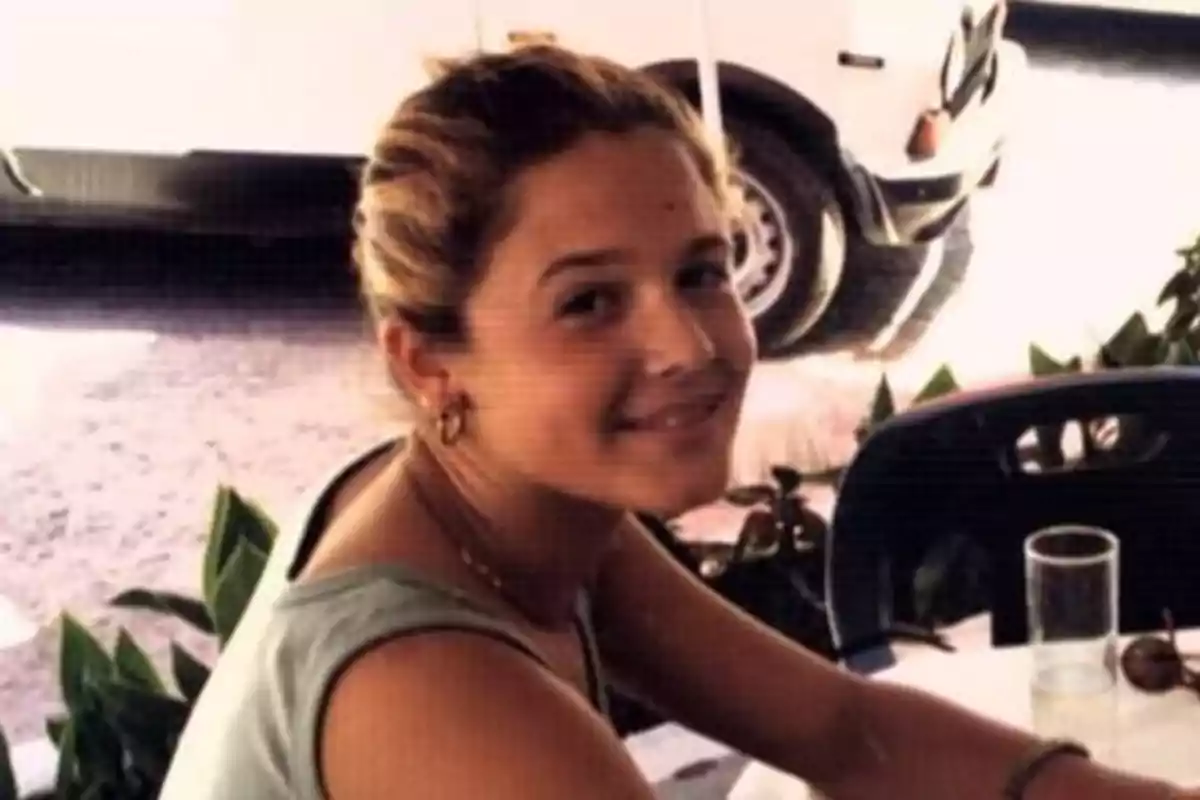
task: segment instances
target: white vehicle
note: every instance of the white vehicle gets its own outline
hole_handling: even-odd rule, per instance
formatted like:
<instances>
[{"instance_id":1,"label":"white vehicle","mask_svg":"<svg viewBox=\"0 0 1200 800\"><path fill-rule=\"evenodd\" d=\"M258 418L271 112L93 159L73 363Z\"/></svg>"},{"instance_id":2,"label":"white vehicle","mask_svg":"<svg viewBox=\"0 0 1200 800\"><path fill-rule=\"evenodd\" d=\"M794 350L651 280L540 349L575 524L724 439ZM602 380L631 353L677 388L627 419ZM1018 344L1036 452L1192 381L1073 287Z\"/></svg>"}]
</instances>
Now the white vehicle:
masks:
<instances>
[{"instance_id":1,"label":"white vehicle","mask_svg":"<svg viewBox=\"0 0 1200 800\"><path fill-rule=\"evenodd\" d=\"M789 348L810 330L827 308L845 273L849 237L882 246L904 247L934 240L946 230L977 188L990 182L999 166L1014 79L1024 66L1024 51L1003 37L1006 0L608 0L597 4L556 0L355 0L282 4L271 0L8 0L0 6L0 140L8 181L0 180L0 219L79 217L283 233L345 227L354 167L398 99L425 82L424 57L510 47L525 37L542 37L644 68L699 102L705 94L709 119L720 121L742 149L741 175L750 200L733 273L767 354Z\"/></svg>"}]
</instances>

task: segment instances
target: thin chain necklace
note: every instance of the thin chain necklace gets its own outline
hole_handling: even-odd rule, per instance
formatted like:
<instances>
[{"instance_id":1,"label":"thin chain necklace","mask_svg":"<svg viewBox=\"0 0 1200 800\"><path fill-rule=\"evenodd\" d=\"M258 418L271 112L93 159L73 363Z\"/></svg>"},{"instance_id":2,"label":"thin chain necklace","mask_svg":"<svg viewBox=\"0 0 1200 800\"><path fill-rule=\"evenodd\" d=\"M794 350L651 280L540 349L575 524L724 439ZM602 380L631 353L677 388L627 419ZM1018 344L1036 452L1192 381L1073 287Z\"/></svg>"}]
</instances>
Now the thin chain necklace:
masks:
<instances>
[{"instance_id":1,"label":"thin chain necklace","mask_svg":"<svg viewBox=\"0 0 1200 800\"><path fill-rule=\"evenodd\" d=\"M454 546L461 562L474 574L495 590L507 604L519 609L525 608L510 591L507 584L491 566L475 554L463 535L458 532L457 526L449 524L437 510L422 486L419 478L411 475L409 481L418 501L441 528L444 534Z\"/></svg>"},{"instance_id":2,"label":"thin chain necklace","mask_svg":"<svg viewBox=\"0 0 1200 800\"><path fill-rule=\"evenodd\" d=\"M504 579L483 554L486 550L473 534L469 522L459 525L447 524L447 517L440 512L424 485L422 475L418 471L409 473L407 482L416 499L440 528L455 550L460 561L467 569L495 591L503 603L529 621L539 626L548 619L514 590L512 581Z\"/></svg>"},{"instance_id":3,"label":"thin chain necklace","mask_svg":"<svg viewBox=\"0 0 1200 800\"><path fill-rule=\"evenodd\" d=\"M442 515L438 513L418 478L410 476L409 482L416 498L455 546L461 561L467 568L495 590L505 604L516 610L533 622L535 615L531 615L527 606L508 590L504 581L488 564L475 557L463 537L454 526L447 525ZM571 623L582 648L589 703L594 703L601 714L608 715L607 702L600 686L600 677L594 665L599 657L594 649L595 645L581 617L573 616ZM540 656L547 669L551 669L544 656ZM561 678L570 682L571 678Z\"/></svg>"},{"instance_id":4,"label":"thin chain necklace","mask_svg":"<svg viewBox=\"0 0 1200 800\"><path fill-rule=\"evenodd\" d=\"M473 557L467 547L456 539L453 534L449 534L451 538L455 540L461 561L479 577L489 584L499 593L508 599L508 592L502 580L489 566Z\"/></svg>"}]
</instances>

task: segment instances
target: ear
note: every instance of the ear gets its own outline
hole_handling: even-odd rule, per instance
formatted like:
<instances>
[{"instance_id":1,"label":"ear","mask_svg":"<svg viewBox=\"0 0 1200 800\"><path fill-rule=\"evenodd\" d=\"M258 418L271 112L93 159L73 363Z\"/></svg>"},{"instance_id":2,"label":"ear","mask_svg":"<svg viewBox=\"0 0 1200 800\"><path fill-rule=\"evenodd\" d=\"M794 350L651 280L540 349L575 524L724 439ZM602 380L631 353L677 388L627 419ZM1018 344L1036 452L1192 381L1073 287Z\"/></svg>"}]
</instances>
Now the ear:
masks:
<instances>
[{"instance_id":1,"label":"ear","mask_svg":"<svg viewBox=\"0 0 1200 800\"><path fill-rule=\"evenodd\" d=\"M387 369L395 385L429 414L434 415L449 401L452 395L450 373L445 355L421 334L402 321L387 318L379 323L376 330L377 342L385 356Z\"/></svg>"}]
</instances>

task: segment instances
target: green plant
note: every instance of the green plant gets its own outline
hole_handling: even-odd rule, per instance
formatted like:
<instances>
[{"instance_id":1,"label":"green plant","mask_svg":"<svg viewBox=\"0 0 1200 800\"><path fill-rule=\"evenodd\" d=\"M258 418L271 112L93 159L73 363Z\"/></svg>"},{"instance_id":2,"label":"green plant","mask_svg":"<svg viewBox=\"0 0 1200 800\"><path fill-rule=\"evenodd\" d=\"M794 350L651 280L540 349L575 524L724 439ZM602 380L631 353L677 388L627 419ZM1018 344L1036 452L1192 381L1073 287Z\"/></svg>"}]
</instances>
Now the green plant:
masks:
<instances>
[{"instance_id":1,"label":"green plant","mask_svg":"<svg viewBox=\"0 0 1200 800\"><path fill-rule=\"evenodd\" d=\"M824 550L829 524L808 505L800 490L804 479L800 472L788 466L776 465L770 469L770 482L731 488L725 495L726 502L748 510L734 545L704 544L695 546L699 561L699 574L720 593L778 631L816 652L831 656L832 650L823 597L824 573Z\"/></svg>"},{"instance_id":2,"label":"green plant","mask_svg":"<svg viewBox=\"0 0 1200 800\"><path fill-rule=\"evenodd\" d=\"M809 554L823 547L827 523L810 508L800 490L805 476L789 466L777 465L770 468L771 482L734 487L725 493L725 501L735 506L749 509L735 543L731 545L720 544L698 545L701 557L700 572L707 580L718 578L736 564L776 557L789 564L797 564Z\"/></svg>"},{"instance_id":3,"label":"green plant","mask_svg":"<svg viewBox=\"0 0 1200 800\"><path fill-rule=\"evenodd\" d=\"M1192 244L1176 251L1184 264L1168 279L1160 291L1156 305L1170 311L1160 329L1152 329L1143 313L1135 313L1100 347L1095 364L1102 369L1135 366L1171 365L1195 366L1200 364L1197 354L1200 349L1200 235Z\"/></svg>"},{"instance_id":4,"label":"green plant","mask_svg":"<svg viewBox=\"0 0 1200 800\"><path fill-rule=\"evenodd\" d=\"M829 659L835 656L823 596L824 574L824 547L828 525L822 516L809 507L800 489L805 476L788 466L774 466L769 482L732 488L725 495L726 502L747 510L736 542L688 542L680 538L673 522L648 515L638 515L642 523L679 563L723 597L782 634ZM618 691L610 691L610 716L617 731L624 737L663 722L661 716Z\"/></svg>"},{"instance_id":5,"label":"green plant","mask_svg":"<svg viewBox=\"0 0 1200 800\"><path fill-rule=\"evenodd\" d=\"M209 668L177 643L170 643L170 681L161 676L147 654L124 628L119 629L111 652L71 614L61 616L59 679L66 712L47 721L47 732L59 751L55 790L58 797L85 800L153 800L158 796L171 759L192 708L210 674ZM264 570L276 533L276 526L261 509L228 486L218 487L203 561L202 600L167 592L140 588L121 592L109 602L116 607L151 611L172 616L217 639L218 650L230 639ZM0 800L6 800L5 765L9 763L7 753L0 755Z\"/></svg>"},{"instance_id":6,"label":"green plant","mask_svg":"<svg viewBox=\"0 0 1200 800\"><path fill-rule=\"evenodd\" d=\"M876 427L898 414L893 391L886 374L881 377L867 413L855 431L856 440L861 445ZM912 407L959 391L960 386L949 365L941 365L912 400Z\"/></svg>"}]
</instances>

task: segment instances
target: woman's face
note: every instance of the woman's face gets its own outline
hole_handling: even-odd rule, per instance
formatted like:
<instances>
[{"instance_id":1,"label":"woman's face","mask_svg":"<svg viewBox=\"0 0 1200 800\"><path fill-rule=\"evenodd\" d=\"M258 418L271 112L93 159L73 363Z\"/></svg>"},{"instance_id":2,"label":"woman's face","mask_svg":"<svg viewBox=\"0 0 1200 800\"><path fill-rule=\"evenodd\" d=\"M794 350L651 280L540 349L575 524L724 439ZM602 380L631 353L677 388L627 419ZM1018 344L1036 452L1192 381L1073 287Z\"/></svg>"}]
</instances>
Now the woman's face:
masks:
<instances>
[{"instance_id":1,"label":"woman's face","mask_svg":"<svg viewBox=\"0 0 1200 800\"><path fill-rule=\"evenodd\" d=\"M679 142L666 132L646 129L623 135L592 134L570 150L525 171L514 184L515 223L493 249L480 283L465 308L471 347L452 362L451 377L470 399L469 438L488 462L536 484L619 508L674 513L711 501L727 487L732 441L755 348L751 329L728 279L729 231L723 211Z\"/></svg>"}]
</instances>

